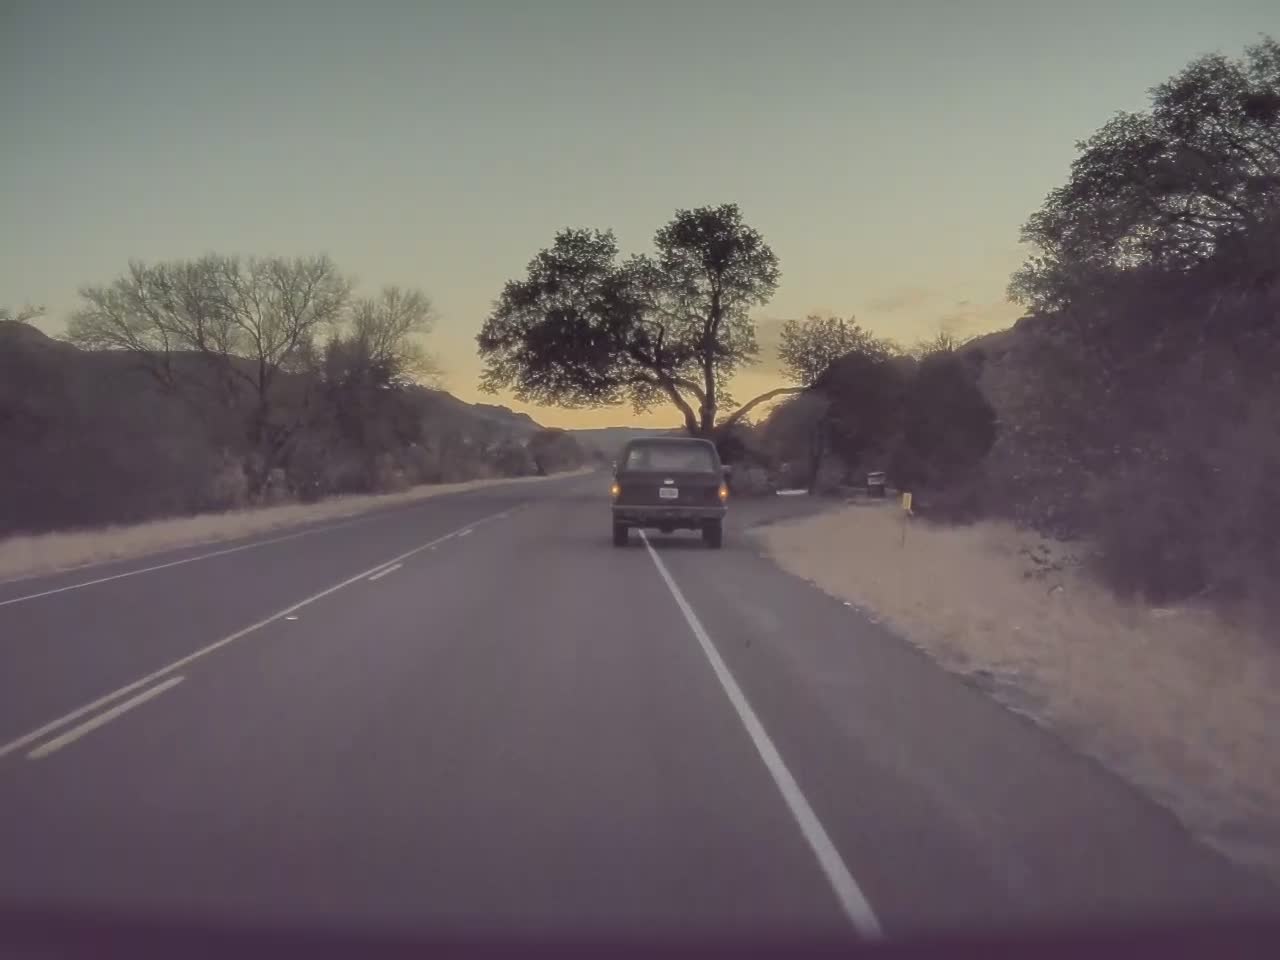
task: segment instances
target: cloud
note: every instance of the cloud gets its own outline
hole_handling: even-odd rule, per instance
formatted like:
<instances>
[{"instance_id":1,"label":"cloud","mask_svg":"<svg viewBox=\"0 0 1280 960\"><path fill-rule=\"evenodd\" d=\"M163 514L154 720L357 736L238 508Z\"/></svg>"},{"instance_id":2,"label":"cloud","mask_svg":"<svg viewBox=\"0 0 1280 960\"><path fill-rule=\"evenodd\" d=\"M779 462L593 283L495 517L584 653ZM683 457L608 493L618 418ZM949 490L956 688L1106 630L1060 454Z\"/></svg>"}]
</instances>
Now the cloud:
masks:
<instances>
[{"instance_id":1,"label":"cloud","mask_svg":"<svg viewBox=\"0 0 1280 960\"><path fill-rule=\"evenodd\" d=\"M968 300L957 301L954 308L940 317L937 324L939 331L962 337L973 336L983 334L1011 326L1021 316L1022 311L1019 306L1004 299L1000 299L976 304Z\"/></svg>"},{"instance_id":2,"label":"cloud","mask_svg":"<svg viewBox=\"0 0 1280 960\"><path fill-rule=\"evenodd\" d=\"M923 286L913 285L892 290L887 294L867 301L866 306L867 312L878 313L890 313L921 305L934 297L936 293L933 289Z\"/></svg>"},{"instance_id":3,"label":"cloud","mask_svg":"<svg viewBox=\"0 0 1280 960\"><path fill-rule=\"evenodd\" d=\"M780 341L782 329L788 321L788 318L770 317L756 319L756 331L757 341L761 349L761 354L768 354L775 350Z\"/></svg>"}]
</instances>

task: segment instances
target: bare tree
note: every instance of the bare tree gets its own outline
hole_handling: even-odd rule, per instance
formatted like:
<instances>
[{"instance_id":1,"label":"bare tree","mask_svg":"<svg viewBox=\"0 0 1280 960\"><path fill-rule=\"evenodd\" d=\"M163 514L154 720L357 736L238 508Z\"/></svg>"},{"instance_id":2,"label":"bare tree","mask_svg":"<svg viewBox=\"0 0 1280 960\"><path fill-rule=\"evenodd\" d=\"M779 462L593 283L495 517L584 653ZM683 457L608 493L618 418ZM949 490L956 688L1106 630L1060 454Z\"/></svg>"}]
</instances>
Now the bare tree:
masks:
<instances>
[{"instance_id":1,"label":"bare tree","mask_svg":"<svg viewBox=\"0 0 1280 960\"><path fill-rule=\"evenodd\" d=\"M891 344L876 337L861 327L852 316L847 321L839 317L811 314L803 321L789 320L785 323L778 352L784 372L793 380L806 387L813 386L834 360L855 351L877 357L887 356L894 351Z\"/></svg>"},{"instance_id":2,"label":"bare tree","mask_svg":"<svg viewBox=\"0 0 1280 960\"><path fill-rule=\"evenodd\" d=\"M420 290L408 290L392 285L383 288L378 297L358 299L351 305L349 330L345 338L373 366L385 368L392 378L418 381L434 379L441 372L438 363L426 350L420 340L434 327L435 315L429 298Z\"/></svg>"},{"instance_id":3,"label":"bare tree","mask_svg":"<svg viewBox=\"0 0 1280 960\"><path fill-rule=\"evenodd\" d=\"M934 355L955 353L973 338L960 337L947 330L943 329L932 337L920 341L909 350L907 354L918 361Z\"/></svg>"},{"instance_id":4,"label":"bare tree","mask_svg":"<svg viewBox=\"0 0 1280 960\"><path fill-rule=\"evenodd\" d=\"M127 274L108 285L81 289L86 305L71 317L68 339L84 348L128 351L168 390L185 395L200 389L214 389L224 407L238 415L249 454L248 474L251 493L261 492L273 468L279 465L292 437L304 423L309 377L302 378L302 395L283 387L281 375L315 370L318 340L332 331L344 317L351 286L328 258L249 258L210 255L194 261L173 261L150 265L134 261Z\"/></svg>"},{"instance_id":5,"label":"bare tree","mask_svg":"<svg viewBox=\"0 0 1280 960\"><path fill-rule=\"evenodd\" d=\"M45 311L43 306L35 306L27 304L18 308L0 307L0 322L30 323L37 318L43 316Z\"/></svg>"},{"instance_id":6,"label":"bare tree","mask_svg":"<svg viewBox=\"0 0 1280 960\"><path fill-rule=\"evenodd\" d=\"M423 422L412 388L436 377L440 369L420 340L430 329L434 320L429 299L420 291L388 286L376 297L360 299L352 304L341 333L331 338L324 347L321 374L322 402L317 412L311 455L312 462L323 464L335 448L360 459L370 489L378 483L379 463L395 451L419 444L423 439Z\"/></svg>"}]
</instances>

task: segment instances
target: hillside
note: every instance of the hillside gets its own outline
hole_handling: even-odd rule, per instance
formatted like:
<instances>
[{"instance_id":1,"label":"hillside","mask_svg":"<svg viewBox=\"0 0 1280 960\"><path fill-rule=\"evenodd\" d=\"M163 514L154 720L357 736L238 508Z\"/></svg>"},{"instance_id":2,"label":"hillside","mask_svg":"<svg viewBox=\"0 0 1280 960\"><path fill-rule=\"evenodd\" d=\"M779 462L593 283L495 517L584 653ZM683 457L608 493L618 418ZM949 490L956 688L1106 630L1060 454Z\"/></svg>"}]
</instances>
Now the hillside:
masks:
<instances>
[{"instance_id":1,"label":"hillside","mask_svg":"<svg viewBox=\"0 0 1280 960\"><path fill-rule=\"evenodd\" d=\"M597 451L606 461L615 459L627 441L635 438L659 435L666 433L684 431L619 426L615 427L574 429L569 431L587 451Z\"/></svg>"},{"instance_id":2,"label":"hillside","mask_svg":"<svg viewBox=\"0 0 1280 960\"><path fill-rule=\"evenodd\" d=\"M0 448L7 463L18 467L0 473L0 535L129 522L236 506L241 497L239 431L229 410L199 396L179 398L168 394L131 357L123 353L83 351L25 324L0 321ZM319 426L305 453L320 449L319 465L303 464L323 473L325 492L358 492L422 482L456 482L482 476L503 475L529 440L543 428L530 417L493 404L469 404L442 390L412 387L400 393L392 439L378 435L379 451L346 450ZM192 355L176 355L174 364L194 369L200 360ZM379 411L369 429L384 427Z\"/></svg>"},{"instance_id":3,"label":"hillside","mask_svg":"<svg viewBox=\"0 0 1280 960\"><path fill-rule=\"evenodd\" d=\"M468 403L443 390L419 388L419 395L424 403L437 409L446 416L453 416L464 422L488 424L517 436L526 437L544 428L526 413L519 413L501 405L482 403Z\"/></svg>"}]
</instances>

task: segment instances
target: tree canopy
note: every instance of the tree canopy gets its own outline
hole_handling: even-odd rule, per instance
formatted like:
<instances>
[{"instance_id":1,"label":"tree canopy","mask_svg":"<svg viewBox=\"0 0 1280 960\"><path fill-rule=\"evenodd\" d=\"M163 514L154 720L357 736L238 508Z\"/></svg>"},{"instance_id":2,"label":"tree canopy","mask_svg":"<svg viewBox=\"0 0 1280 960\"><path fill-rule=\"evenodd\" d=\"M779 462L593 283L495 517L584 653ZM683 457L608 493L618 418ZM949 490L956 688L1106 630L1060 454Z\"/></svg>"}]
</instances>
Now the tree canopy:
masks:
<instances>
[{"instance_id":1,"label":"tree canopy","mask_svg":"<svg viewBox=\"0 0 1280 960\"><path fill-rule=\"evenodd\" d=\"M1280 512L1274 484L1263 481L1280 465L1280 326L1276 321L1280 287L1280 44L1267 37L1236 59L1217 54L1197 58L1151 92L1147 110L1119 114L1079 146L1069 177L1028 221L1023 234L1036 250L1011 281L1010 293L1031 308L1001 362L985 376L999 398L1000 429L986 470L995 483L992 498L1016 520L1054 534L1093 539L1102 576L1113 586L1162 599L1204 591L1269 596L1280 570L1274 523Z\"/></svg>"},{"instance_id":2,"label":"tree canopy","mask_svg":"<svg viewBox=\"0 0 1280 960\"><path fill-rule=\"evenodd\" d=\"M689 433L709 436L718 425L718 413L732 401L727 385L735 372L755 359L759 348L749 310L770 300L780 278L777 258L760 233L745 223L736 204L680 210L654 237L654 253L621 259L613 232L590 229L565 229L530 262L524 278L507 282L476 340L485 365L481 387L491 392L510 388L520 400L571 407L593 407L629 402L638 413L667 402L676 406Z\"/></svg>"},{"instance_id":3,"label":"tree canopy","mask_svg":"<svg viewBox=\"0 0 1280 960\"><path fill-rule=\"evenodd\" d=\"M1119 114L1080 146L1067 183L1051 192L1040 209L1025 224L1022 237L1035 251L1010 282L1010 296L1042 312L1062 308L1100 279L1121 270L1149 265L1181 271L1209 260L1215 250L1256 226L1263 211L1280 202L1280 44L1268 37L1235 60L1216 54L1198 58L1172 79L1152 89L1150 110Z\"/></svg>"},{"instance_id":4,"label":"tree canopy","mask_svg":"<svg viewBox=\"0 0 1280 960\"><path fill-rule=\"evenodd\" d=\"M847 321L839 317L811 314L803 321L793 319L785 322L778 353L784 372L792 379L804 386L812 386L835 360L854 352L874 357L888 357L893 351L893 345L874 336L863 328L851 316Z\"/></svg>"}]
</instances>

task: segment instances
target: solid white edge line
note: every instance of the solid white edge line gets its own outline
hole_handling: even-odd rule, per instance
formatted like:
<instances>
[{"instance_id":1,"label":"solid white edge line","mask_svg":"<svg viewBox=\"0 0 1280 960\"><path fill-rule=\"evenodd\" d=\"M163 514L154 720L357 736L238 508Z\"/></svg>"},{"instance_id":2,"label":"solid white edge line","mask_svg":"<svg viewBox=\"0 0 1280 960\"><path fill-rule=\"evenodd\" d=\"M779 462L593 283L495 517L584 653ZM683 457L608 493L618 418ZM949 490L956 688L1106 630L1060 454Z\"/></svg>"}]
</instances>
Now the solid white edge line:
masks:
<instances>
[{"instance_id":1,"label":"solid white edge line","mask_svg":"<svg viewBox=\"0 0 1280 960\"><path fill-rule=\"evenodd\" d=\"M67 585L0 601L1 607L143 574L157 571L290 540L351 525L365 518L355 518L338 523L325 525L198 555L147 567L130 570L109 576ZM39 574L27 579L60 575L59 570L44 574ZM102 561L107 563L120 561Z\"/></svg>"},{"instance_id":2,"label":"solid white edge line","mask_svg":"<svg viewBox=\"0 0 1280 960\"><path fill-rule=\"evenodd\" d=\"M345 587L364 579L391 564L402 561L456 536L455 530L378 564L321 591L166 665L139 679L78 708L0 747L1 758L105 705L185 666ZM473 527L507 515L510 511L503 511L466 524Z\"/></svg>"},{"instance_id":3,"label":"solid white edge line","mask_svg":"<svg viewBox=\"0 0 1280 960\"><path fill-rule=\"evenodd\" d=\"M817 859L843 911L858 934L866 940L883 940L883 931L871 905L848 869L832 841L704 628L645 533L641 530L640 535L652 560L708 660L727 697L734 708L804 837Z\"/></svg>"},{"instance_id":4,"label":"solid white edge line","mask_svg":"<svg viewBox=\"0 0 1280 960\"><path fill-rule=\"evenodd\" d=\"M181 682L184 678L179 674L100 714L45 743L28 754L29 759L41 759L66 746L128 711L150 700Z\"/></svg>"},{"instance_id":5,"label":"solid white edge line","mask_svg":"<svg viewBox=\"0 0 1280 960\"><path fill-rule=\"evenodd\" d=\"M402 568L403 563L393 563L368 578L369 582L374 582Z\"/></svg>"}]
</instances>

